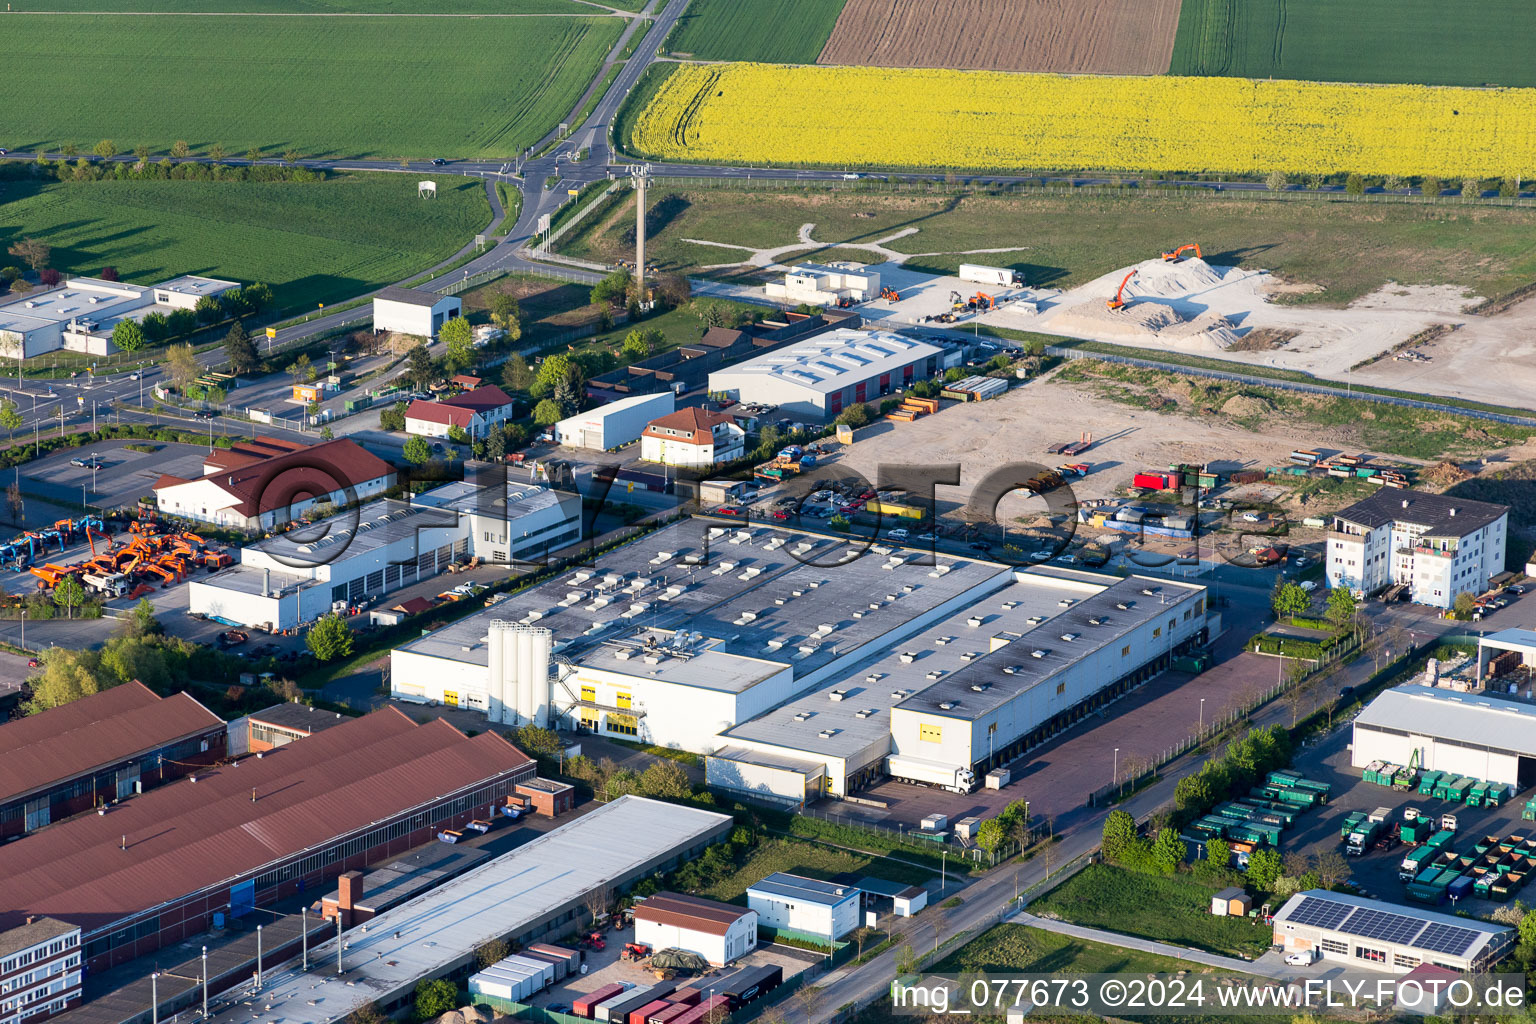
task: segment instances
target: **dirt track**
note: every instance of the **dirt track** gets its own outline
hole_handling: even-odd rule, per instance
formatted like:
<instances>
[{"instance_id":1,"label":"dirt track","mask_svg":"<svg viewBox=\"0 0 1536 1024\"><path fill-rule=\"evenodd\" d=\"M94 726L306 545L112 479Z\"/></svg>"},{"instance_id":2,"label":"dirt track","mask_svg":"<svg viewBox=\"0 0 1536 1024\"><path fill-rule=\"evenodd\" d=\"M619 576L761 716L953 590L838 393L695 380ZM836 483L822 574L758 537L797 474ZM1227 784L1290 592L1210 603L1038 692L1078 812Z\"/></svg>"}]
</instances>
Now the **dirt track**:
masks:
<instances>
[{"instance_id":1,"label":"dirt track","mask_svg":"<svg viewBox=\"0 0 1536 1024\"><path fill-rule=\"evenodd\" d=\"M1169 69L1181 0L848 0L818 61L823 64L1150 75L1164 73Z\"/></svg>"}]
</instances>

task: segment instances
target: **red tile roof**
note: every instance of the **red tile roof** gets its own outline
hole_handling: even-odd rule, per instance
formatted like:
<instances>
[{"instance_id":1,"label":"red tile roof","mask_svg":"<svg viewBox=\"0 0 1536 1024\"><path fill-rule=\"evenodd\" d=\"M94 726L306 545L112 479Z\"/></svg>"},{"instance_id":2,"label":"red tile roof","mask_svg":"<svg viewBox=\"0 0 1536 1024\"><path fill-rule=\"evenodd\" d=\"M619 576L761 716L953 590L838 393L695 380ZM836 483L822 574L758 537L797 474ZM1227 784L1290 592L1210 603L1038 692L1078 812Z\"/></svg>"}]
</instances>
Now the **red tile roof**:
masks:
<instances>
[{"instance_id":1,"label":"red tile roof","mask_svg":"<svg viewBox=\"0 0 1536 1024\"><path fill-rule=\"evenodd\" d=\"M454 396L433 401L416 400L407 408L406 417L423 421L467 428L474 414L491 412L499 408L513 404L513 399L501 389L492 384Z\"/></svg>"},{"instance_id":2,"label":"red tile roof","mask_svg":"<svg viewBox=\"0 0 1536 1024\"><path fill-rule=\"evenodd\" d=\"M228 507L247 517L286 507L293 502L343 489L392 475L394 471L389 465L349 439L338 439L313 446L304 446L206 475L199 479L212 482L232 497ZM175 485L156 483L156 490Z\"/></svg>"},{"instance_id":3,"label":"red tile roof","mask_svg":"<svg viewBox=\"0 0 1536 1024\"><path fill-rule=\"evenodd\" d=\"M482 383L482 378L476 376L464 374L460 374L450 378L450 383L454 384L466 389L472 389L477 387Z\"/></svg>"},{"instance_id":4,"label":"red tile roof","mask_svg":"<svg viewBox=\"0 0 1536 1024\"><path fill-rule=\"evenodd\" d=\"M434 607L434 602L426 597L415 597L394 605L392 609L410 615L418 614Z\"/></svg>"},{"instance_id":5,"label":"red tile roof","mask_svg":"<svg viewBox=\"0 0 1536 1024\"><path fill-rule=\"evenodd\" d=\"M733 417L723 413L707 411L696 407L689 407L650 421L642 435L677 442L685 442L702 445L713 443L713 429L717 424L734 422ZM664 433L656 427L687 433L685 435Z\"/></svg>"},{"instance_id":6,"label":"red tile roof","mask_svg":"<svg viewBox=\"0 0 1536 1024\"><path fill-rule=\"evenodd\" d=\"M223 726L223 721L185 692L162 699L136 680L0 727L0 804L172 743Z\"/></svg>"},{"instance_id":7,"label":"red tile roof","mask_svg":"<svg viewBox=\"0 0 1536 1024\"><path fill-rule=\"evenodd\" d=\"M420 726L390 707L233 765L198 773L196 782L182 780L126 801L103 816L85 815L40 831L23 841L0 846L0 879L4 879L0 930L22 923L28 915L46 914L95 930L137 912L240 877L302 851L325 846L334 839L534 762L493 730L470 738L440 719Z\"/></svg>"},{"instance_id":8,"label":"red tile roof","mask_svg":"<svg viewBox=\"0 0 1536 1024\"><path fill-rule=\"evenodd\" d=\"M204 473L209 474L249 465L291 452L301 450L306 447L303 443L284 439L256 437L251 440L236 442L228 449L212 449L204 458Z\"/></svg>"}]
</instances>

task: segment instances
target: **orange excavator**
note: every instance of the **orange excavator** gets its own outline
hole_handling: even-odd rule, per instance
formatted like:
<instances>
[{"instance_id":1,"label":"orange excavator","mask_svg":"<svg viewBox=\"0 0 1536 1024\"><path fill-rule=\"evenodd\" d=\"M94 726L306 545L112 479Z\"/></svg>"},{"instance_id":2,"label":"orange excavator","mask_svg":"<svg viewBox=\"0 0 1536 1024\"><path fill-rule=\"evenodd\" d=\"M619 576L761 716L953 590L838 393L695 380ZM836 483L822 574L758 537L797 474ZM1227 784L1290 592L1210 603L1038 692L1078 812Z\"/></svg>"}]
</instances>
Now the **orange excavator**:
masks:
<instances>
[{"instance_id":1,"label":"orange excavator","mask_svg":"<svg viewBox=\"0 0 1536 1024\"><path fill-rule=\"evenodd\" d=\"M174 571L154 563L148 563L138 566L138 572L142 574L148 574L158 577L163 580L162 587L168 587L177 582L179 578Z\"/></svg>"},{"instance_id":2,"label":"orange excavator","mask_svg":"<svg viewBox=\"0 0 1536 1024\"><path fill-rule=\"evenodd\" d=\"M978 292L971 300L977 310L991 310L995 309L995 302L991 295Z\"/></svg>"},{"instance_id":3,"label":"orange excavator","mask_svg":"<svg viewBox=\"0 0 1536 1024\"><path fill-rule=\"evenodd\" d=\"M1178 262L1184 258L1184 254L1192 250L1195 257L1203 259L1203 255L1198 243L1192 243L1181 246L1170 252L1165 252L1160 255L1164 262Z\"/></svg>"},{"instance_id":4,"label":"orange excavator","mask_svg":"<svg viewBox=\"0 0 1536 1024\"><path fill-rule=\"evenodd\" d=\"M1125 276L1114 296L1106 301L1108 310L1117 310L1123 308L1126 304L1123 298L1123 293L1126 286L1130 281L1134 277L1139 273L1139 270L1134 269Z\"/></svg>"}]
</instances>

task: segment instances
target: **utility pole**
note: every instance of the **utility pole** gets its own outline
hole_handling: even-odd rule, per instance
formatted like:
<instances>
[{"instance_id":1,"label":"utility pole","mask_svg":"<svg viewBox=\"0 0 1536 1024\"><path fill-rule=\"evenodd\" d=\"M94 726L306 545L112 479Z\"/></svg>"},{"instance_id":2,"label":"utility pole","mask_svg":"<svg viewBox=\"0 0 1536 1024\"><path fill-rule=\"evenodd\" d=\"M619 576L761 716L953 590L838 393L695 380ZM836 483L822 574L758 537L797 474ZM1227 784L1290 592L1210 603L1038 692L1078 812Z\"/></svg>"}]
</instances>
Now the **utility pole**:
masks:
<instances>
[{"instance_id":1,"label":"utility pole","mask_svg":"<svg viewBox=\"0 0 1536 1024\"><path fill-rule=\"evenodd\" d=\"M208 989L207 966L207 948L205 944L202 948L202 985L203 989L202 1000L202 1012L205 1019L208 1014Z\"/></svg>"},{"instance_id":2,"label":"utility pole","mask_svg":"<svg viewBox=\"0 0 1536 1024\"><path fill-rule=\"evenodd\" d=\"M308 968L307 949L307 905L301 908L301 932L302 954L302 971L307 973Z\"/></svg>"}]
</instances>

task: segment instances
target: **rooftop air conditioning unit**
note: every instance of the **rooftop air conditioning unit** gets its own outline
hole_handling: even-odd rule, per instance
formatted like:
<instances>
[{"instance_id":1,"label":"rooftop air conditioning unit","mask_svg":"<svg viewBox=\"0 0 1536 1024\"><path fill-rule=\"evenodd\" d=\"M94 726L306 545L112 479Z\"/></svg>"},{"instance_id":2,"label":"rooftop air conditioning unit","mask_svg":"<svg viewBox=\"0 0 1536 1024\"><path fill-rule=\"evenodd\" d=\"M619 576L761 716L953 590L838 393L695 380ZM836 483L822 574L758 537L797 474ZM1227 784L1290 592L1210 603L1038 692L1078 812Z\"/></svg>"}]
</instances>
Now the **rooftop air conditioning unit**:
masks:
<instances>
[{"instance_id":1,"label":"rooftop air conditioning unit","mask_svg":"<svg viewBox=\"0 0 1536 1024\"><path fill-rule=\"evenodd\" d=\"M983 620L978 616L972 616L967 619L967 625L972 628L978 628L983 624Z\"/></svg>"},{"instance_id":2,"label":"rooftop air conditioning unit","mask_svg":"<svg viewBox=\"0 0 1536 1024\"><path fill-rule=\"evenodd\" d=\"M947 702L941 702L937 705L939 709L947 711L953 709L955 705L955 702L945 701Z\"/></svg>"},{"instance_id":3,"label":"rooftop air conditioning unit","mask_svg":"<svg viewBox=\"0 0 1536 1024\"><path fill-rule=\"evenodd\" d=\"M806 721L811 717L811 713L802 711L803 712L798 712L793 716L795 721L802 722Z\"/></svg>"},{"instance_id":4,"label":"rooftop air conditioning unit","mask_svg":"<svg viewBox=\"0 0 1536 1024\"><path fill-rule=\"evenodd\" d=\"M1122 610L1128 610L1130 606L1127 602L1116 602L1116 608Z\"/></svg>"},{"instance_id":5,"label":"rooftop air conditioning unit","mask_svg":"<svg viewBox=\"0 0 1536 1024\"><path fill-rule=\"evenodd\" d=\"M1098 617L1091 617L1087 620L1090 625L1097 626L1103 624L1104 620Z\"/></svg>"},{"instance_id":6,"label":"rooftop air conditioning unit","mask_svg":"<svg viewBox=\"0 0 1536 1024\"><path fill-rule=\"evenodd\" d=\"M872 684L877 683L880 679L884 677L885 673L870 673L865 678L866 683Z\"/></svg>"},{"instance_id":7,"label":"rooftop air conditioning unit","mask_svg":"<svg viewBox=\"0 0 1536 1024\"><path fill-rule=\"evenodd\" d=\"M945 674L943 670L935 669L936 670L931 670L926 674L926 678L937 681Z\"/></svg>"},{"instance_id":8,"label":"rooftop air conditioning unit","mask_svg":"<svg viewBox=\"0 0 1536 1024\"><path fill-rule=\"evenodd\" d=\"M834 702L840 702L844 700L846 696L846 691L841 689L835 689L829 692L829 699Z\"/></svg>"},{"instance_id":9,"label":"rooftop air conditioning unit","mask_svg":"<svg viewBox=\"0 0 1536 1024\"><path fill-rule=\"evenodd\" d=\"M916 658L916 654L913 652L908 651L900 653L900 661L905 664L911 664Z\"/></svg>"},{"instance_id":10,"label":"rooftop air conditioning unit","mask_svg":"<svg viewBox=\"0 0 1536 1024\"><path fill-rule=\"evenodd\" d=\"M1063 633L1060 638L1065 642L1072 642L1079 638L1080 634L1070 633Z\"/></svg>"},{"instance_id":11,"label":"rooftop air conditioning unit","mask_svg":"<svg viewBox=\"0 0 1536 1024\"><path fill-rule=\"evenodd\" d=\"M1148 596L1154 596L1157 592L1157 588L1143 588L1141 591L1142 594Z\"/></svg>"},{"instance_id":12,"label":"rooftop air conditioning unit","mask_svg":"<svg viewBox=\"0 0 1536 1024\"><path fill-rule=\"evenodd\" d=\"M1044 658L1049 652L1045 649L1034 649L1031 653L1032 657L1039 659Z\"/></svg>"},{"instance_id":13,"label":"rooftop air conditioning unit","mask_svg":"<svg viewBox=\"0 0 1536 1024\"><path fill-rule=\"evenodd\" d=\"M1058 602L1060 607L1069 608L1075 603L1073 599L1069 598L1064 598Z\"/></svg>"}]
</instances>

